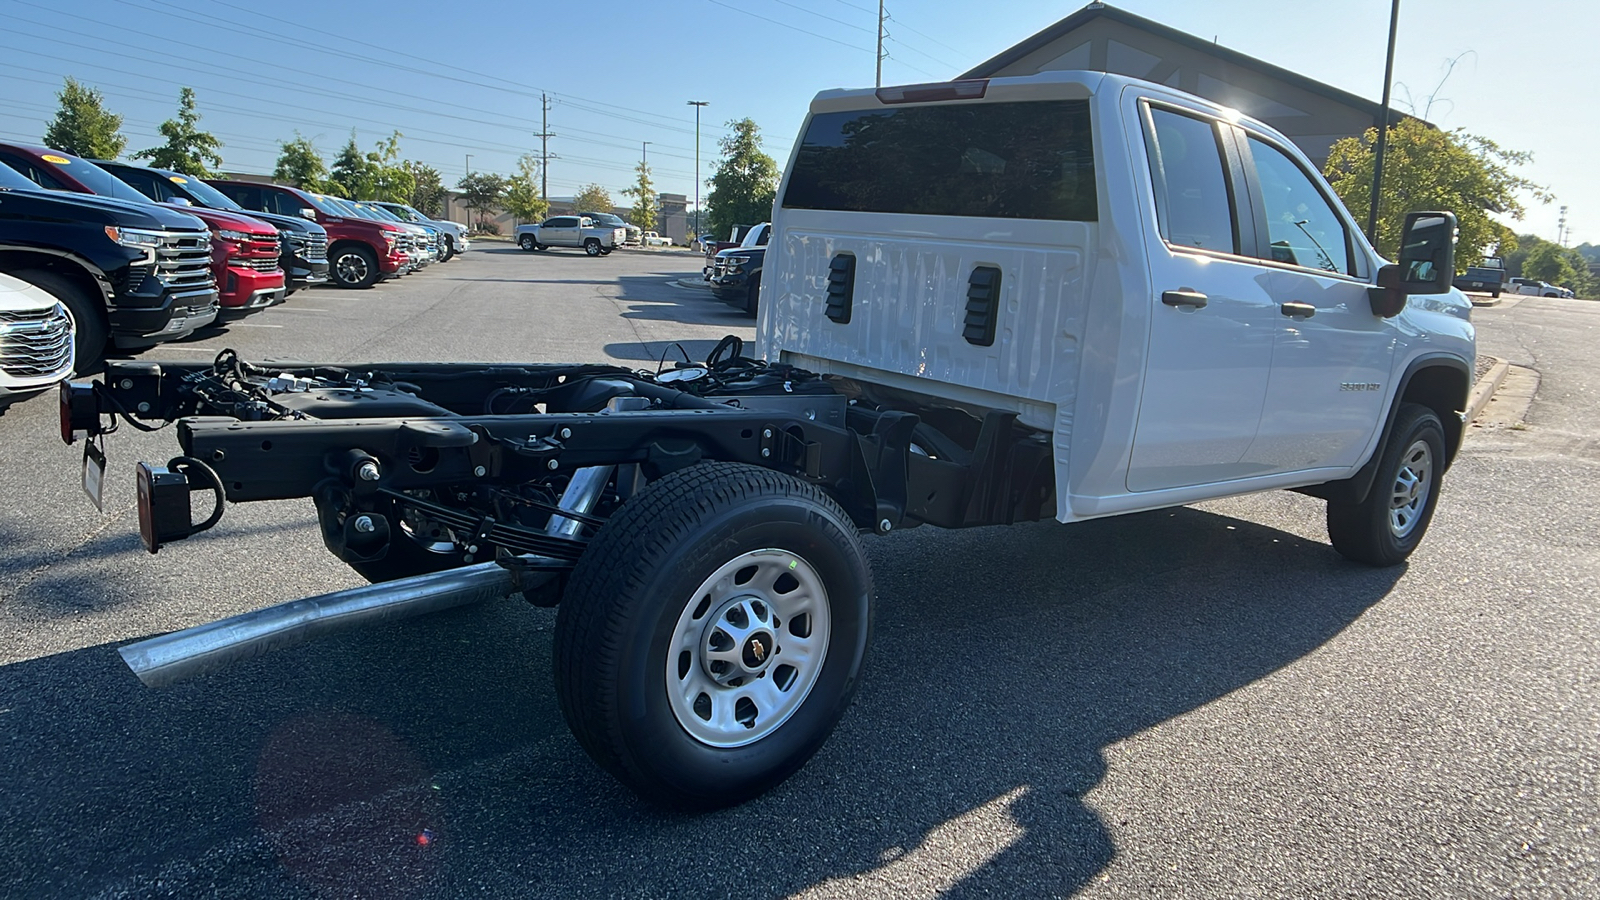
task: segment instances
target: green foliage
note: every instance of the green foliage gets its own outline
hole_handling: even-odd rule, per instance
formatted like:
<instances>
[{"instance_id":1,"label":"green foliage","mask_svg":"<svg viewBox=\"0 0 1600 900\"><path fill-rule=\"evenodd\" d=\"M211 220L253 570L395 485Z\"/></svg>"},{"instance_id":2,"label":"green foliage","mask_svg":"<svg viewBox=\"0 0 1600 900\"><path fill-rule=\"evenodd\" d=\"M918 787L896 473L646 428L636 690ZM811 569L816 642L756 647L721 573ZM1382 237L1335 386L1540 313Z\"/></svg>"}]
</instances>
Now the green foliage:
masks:
<instances>
[{"instance_id":1,"label":"green foliage","mask_svg":"<svg viewBox=\"0 0 1600 900\"><path fill-rule=\"evenodd\" d=\"M705 221L708 230L720 239L724 238L735 224L753 225L770 220L780 173L776 162L761 150L759 128L753 120L746 118L726 123L734 132L719 141L723 155L710 181L712 190L707 198Z\"/></svg>"},{"instance_id":2,"label":"green foliage","mask_svg":"<svg viewBox=\"0 0 1600 900\"><path fill-rule=\"evenodd\" d=\"M456 187L462 194L463 203L468 209L475 210L478 214L477 230L484 231L491 223L486 222L485 215L487 211L497 208L502 204L507 187L507 179L501 175L483 172L467 174L458 182Z\"/></svg>"},{"instance_id":3,"label":"green foliage","mask_svg":"<svg viewBox=\"0 0 1600 900\"><path fill-rule=\"evenodd\" d=\"M578 213L587 212L612 213L614 207L612 199L608 191L600 185L591 183L582 187L573 200L573 212Z\"/></svg>"},{"instance_id":4,"label":"green foliage","mask_svg":"<svg viewBox=\"0 0 1600 900\"><path fill-rule=\"evenodd\" d=\"M300 134L297 129L294 140L280 143L280 151L273 174L274 179L288 182L303 189L325 194L325 184L328 177L328 169L313 142Z\"/></svg>"},{"instance_id":5,"label":"green foliage","mask_svg":"<svg viewBox=\"0 0 1600 900\"><path fill-rule=\"evenodd\" d=\"M372 173L372 194L360 198L405 204L411 196L415 185L415 179L404 162L400 159L399 140L403 135L395 130L388 139L379 142L375 150L367 154L369 168Z\"/></svg>"},{"instance_id":6,"label":"green foliage","mask_svg":"<svg viewBox=\"0 0 1600 900\"><path fill-rule=\"evenodd\" d=\"M525 154L518 158L518 172L508 179L503 202L504 208L520 223L542 221L548 213L549 204L541 195L539 185L539 160L531 154Z\"/></svg>"},{"instance_id":7,"label":"green foliage","mask_svg":"<svg viewBox=\"0 0 1600 900\"><path fill-rule=\"evenodd\" d=\"M134 154L134 158L149 160L153 167L166 169L201 178L208 177L224 162L219 152L223 142L210 133L199 129L198 124L201 117L196 110L195 93L190 87L182 87L180 94L178 117L163 122L158 129L167 142L161 146L147 149Z\"/></svg>"},{"instance_id":8,"label":"green foliage","mask_svg":"<svg viewBox=\"0 0 1600 900\"><path fill-rule=\"evenodd\" d=\"M443 213L446 193L440 172L431 166L415 161L407 161L402 164L412 179L412 187L409 199L404 202L430 218L436 218Z\"/></svg>"},{"instance_id":9,"label":"green foliage","mask_svg":"<svg viewBox=\"0 0 1600 900\"><path fill-rule=\"evenodd\" d=\"M643 230L654 230L657 224L657 214L658 194L651 179L649 166L643 161L636 167L637 181L633 186L622 192L633 199L631 222Z\"/></svg>"},{"instance_id":10,"label":"green foliage","mask_svg":"<svg viewBox=\"0 0 1600 900\"><path fill-rule=\"evenodd\" d=\"M331 171L330 182L338 186L340 195L350 199L372 199L376 181L375 165L358 148L354 128L347 143L335 159Z\"/></svg>"},{"instance_id":11,"label":"green foliage","mask_svg":"<svg viewBox=\"0 0 1600 900\"><path fill-rule=\"evenodd\" d=\"M70 77L66 77L62 90L57 95L60 107L44 133L43 143L52 148L83 158L110 160L116 159L127 145L127 138L120 133L123 118L104 109L104 98L100 91L83 85Z\"/></svg>"},{"instance_id":12,"label":"green foliage","mask_svg":"<svg viewBox=\"0 0 1600 900\"><path fill-rule=\"evenodd\" d=\"M1547 282L1569 288L1582 298L1600 298L1600 283L1592 273L1589 260L1583 252L1587 244L1576 248L1565 248L1532 234L1518 236L1519 248L1505 257L1508 274Z\"/></svg>"},{"instance_id":13,"label":"green foliage","mask_svg":"<svg viewBox=\"0 0 1600 900\"><path fill-rule=\"evenodd\" d=\"M1387 258L1394 258L1407 211L1442 210L1455 212L1460 227L1456 261L1460 269L1480 263L1489 248L1499 245L1503 253L1516 242L1513 232L1490 217L1493 212L1521 220L1524 210L1516 195L1521 190L1546 203L1551 196L1542 188L1512 170L1531 161L1531 154L1503 149L1492 141L1460 130L1441 131L1409 118L1390 129L1379 206L1377 249ZM1331 147L1326 172L1329 182L1358 222L1365 223L1369 209L1377 131L1371 128L1362 136L1342 139Z\"/></svg>"}]
</instances>

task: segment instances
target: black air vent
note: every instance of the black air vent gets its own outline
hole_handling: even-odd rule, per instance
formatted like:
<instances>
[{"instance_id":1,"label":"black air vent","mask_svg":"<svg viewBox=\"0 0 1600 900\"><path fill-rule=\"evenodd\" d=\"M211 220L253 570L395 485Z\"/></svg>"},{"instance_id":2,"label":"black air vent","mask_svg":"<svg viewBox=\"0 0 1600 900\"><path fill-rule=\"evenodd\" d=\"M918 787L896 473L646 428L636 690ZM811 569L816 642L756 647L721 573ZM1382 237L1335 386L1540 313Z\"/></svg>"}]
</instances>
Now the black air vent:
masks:
<instances>
[{"instance_id":1,"label":"black air vent","mask_svg":"<svg viewBox=\"0 0 1600 900\"><path fill-rule=\"evenodd\" d=\"M848 324L851 319L853 300L856 258L853 254L842 253L835 256L830 262L828 278L826 316L838 324Z\"/></svg>"},{"instance_id":2,"label":"black air vent","mask_svg":"<svg viewBox=\"0 0 1600 900\"><path fill-rule=\"evenodd\" d=\"M992 346L995 337L1001 281L1001 272L998 268L982 266L975 268L969 279L963 336L969 343L980 346Z\"/></svg>"}]
</instances>

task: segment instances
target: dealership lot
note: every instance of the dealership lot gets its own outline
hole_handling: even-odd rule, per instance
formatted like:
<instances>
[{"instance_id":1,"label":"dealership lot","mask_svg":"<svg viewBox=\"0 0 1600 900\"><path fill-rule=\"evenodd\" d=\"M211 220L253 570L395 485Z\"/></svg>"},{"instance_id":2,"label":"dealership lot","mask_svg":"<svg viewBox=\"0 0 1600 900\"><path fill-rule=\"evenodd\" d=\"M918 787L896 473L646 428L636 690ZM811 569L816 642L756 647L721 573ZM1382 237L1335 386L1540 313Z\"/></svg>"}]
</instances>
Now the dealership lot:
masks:
<instances>
[{"instance_id":1,"label":"dealership lot","mask_svg":"<svg viewBox=\"0 0 1600 900\"><path fill-rule=\"evenodd\" d=\"M1600 560L1593 498L1600 495L1600 442L1591 416L1600 378L1588 365L1600 306L1533 298L1479 311L1480 351L1539 368L1544 380L1526 429L1475 430L1450 476L1429 539L1406 567L1374 571L1342 561L1326 543L1320 502L1283 492L1070 527L1046 524L956 532L916 529L869 541L880 596L869 677L836 736L793 780L749 805L706 816L667 815L645 806L591 764L567 732L549 688L551 612L508 600L305 645L162 691L142 688L114 653L126 641L358 582L321 547L308 501L239 505L214 531L148 556L138 544L130 472L134 459L164 460L177 452L171 434L114 434L105 515L78 492L78 453L57 440L53 397L29 399L0 414L0 701L0 896L607 896L1220 896L1593 896L1600 864L1600 711ZM675 280L698 273L700 258L688 253L532 254L488 244L439 270L362 291L310 290L229 330L155 348L144 359L200 360L230 346L247 359L612 361L653 370L663 356L702 359L724 333L753 337L752 320Z\"/></svg>"}]
</instances>

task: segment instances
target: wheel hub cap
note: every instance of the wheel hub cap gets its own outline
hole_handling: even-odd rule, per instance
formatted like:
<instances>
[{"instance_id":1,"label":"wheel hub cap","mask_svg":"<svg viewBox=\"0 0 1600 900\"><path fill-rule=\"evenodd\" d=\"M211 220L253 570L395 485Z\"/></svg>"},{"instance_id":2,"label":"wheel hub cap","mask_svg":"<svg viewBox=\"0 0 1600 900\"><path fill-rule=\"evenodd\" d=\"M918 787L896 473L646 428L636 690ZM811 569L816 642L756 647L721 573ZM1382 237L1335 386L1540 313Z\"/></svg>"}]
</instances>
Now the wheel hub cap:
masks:
<instances>
[{"instance_id":1,"label":"wheel hub cap","mask_svg":"<svg viewBox=\"0 0 1600 900\"><path fill-rule=\"evenodd\" d=\"M1388 518L1392 533L1398 538L1405 538L1414 531L1428 502L1431 485L1432 463L1432 452L1426 441L1416 441L1403 453L1391 493L1391 500Z\"/></svg>"},{"instance_id":2,"label":"wheel hub cap","mask_svg":"<svg viewBox=\"0 0 1600 900\"><path fill-rule=\"evenodd\" d=\"M784 723L802 704L821 672L830 633L829 607L821 577L807 561L785 550L767 549L743 553L718 568L687 601L678 618L666 661L667 693L672 712L684 730L701 743L717 747L737 747L760 740Z\"/></svg>"}]
</instances>

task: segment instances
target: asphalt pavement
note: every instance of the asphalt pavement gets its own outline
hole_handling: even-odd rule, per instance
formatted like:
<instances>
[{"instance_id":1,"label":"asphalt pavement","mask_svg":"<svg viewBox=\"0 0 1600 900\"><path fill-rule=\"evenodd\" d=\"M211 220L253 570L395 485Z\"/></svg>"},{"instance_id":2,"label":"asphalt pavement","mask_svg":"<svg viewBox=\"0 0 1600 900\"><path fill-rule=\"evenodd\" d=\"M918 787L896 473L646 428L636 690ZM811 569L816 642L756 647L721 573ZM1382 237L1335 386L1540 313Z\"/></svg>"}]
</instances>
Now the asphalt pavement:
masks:
<instances>
[{"instance_id":1,"label":"asphalt pavement","mask_svg":"<svg viewBox=\"0 0 1600 900\"><path fill-rule=\"evenodd\" d=\"M1528 298L1476 312L1482 351L1539 370L1542 384L1524 426L1474 429L1448 478L1429 536L1408 565L1380 571L1345 562L1327 546L1320 501L1281 492L1072 526L1044 523L956 532L919 528L868 541L879 594L868 677L838 732L809 765L775 791L738 809L691 817L646 807L591 764L565 729L550 686L552 613L510 600L353 633L286 650L166 689L144 689L115 654L121 643L360 581L320 546L309 501L236 505L216 529L148 556L138 544L131 464L176 455L172 433L113 435L104 515L78 491L80 453L58 442L53 396L16 402L0 415L0 897L554 897L1600 897L1600 571L1600 430L1595 424L1600 304ZM366 292L311 290L232 328L145 353L145 359L203 359L228 346L250 359L612 361L653 369L664 354L702 358L724 333L753 337L752 320L675 280L698 271L698 256L683 253L531 254L492 247Z\"/></svg>"}]
</instances>

